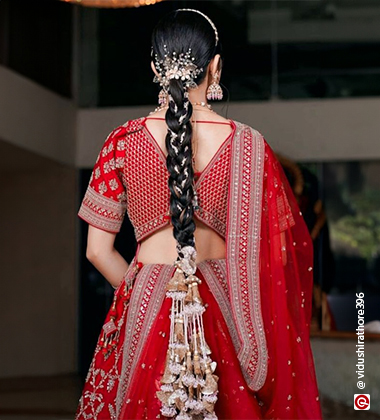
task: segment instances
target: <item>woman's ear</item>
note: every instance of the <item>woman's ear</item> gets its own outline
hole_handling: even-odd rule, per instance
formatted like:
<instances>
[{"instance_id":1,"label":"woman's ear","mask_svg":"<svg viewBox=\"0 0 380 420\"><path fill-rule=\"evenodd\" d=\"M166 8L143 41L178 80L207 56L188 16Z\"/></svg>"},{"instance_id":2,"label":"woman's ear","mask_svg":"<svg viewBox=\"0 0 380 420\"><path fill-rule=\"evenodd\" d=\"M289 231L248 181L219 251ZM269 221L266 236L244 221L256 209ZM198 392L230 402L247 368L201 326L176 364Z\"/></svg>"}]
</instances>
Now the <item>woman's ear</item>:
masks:
<instances>
[{"instance_id":1,"label":"woman's ear","mask_svg":"<svg viewBox=\"0 0 380 420\"><path fill-rule=\"evenodd\" d=\"M156 76L160 76L159 75L156 69L153 61L151 61L151 67Z\"/></svg>"},{"instance_id":2,"label":"woman's ear","mask_svg":"<svg viewBox=\"0 0 380 420\"><path fill-rule=\"evenodd\" d=\"M210 67L211 77L213 80L213 77L217 72L220 79L221 67L221 58L220 54L216 54L213 58L210 63Z\"/></svg>"}]
</instances>

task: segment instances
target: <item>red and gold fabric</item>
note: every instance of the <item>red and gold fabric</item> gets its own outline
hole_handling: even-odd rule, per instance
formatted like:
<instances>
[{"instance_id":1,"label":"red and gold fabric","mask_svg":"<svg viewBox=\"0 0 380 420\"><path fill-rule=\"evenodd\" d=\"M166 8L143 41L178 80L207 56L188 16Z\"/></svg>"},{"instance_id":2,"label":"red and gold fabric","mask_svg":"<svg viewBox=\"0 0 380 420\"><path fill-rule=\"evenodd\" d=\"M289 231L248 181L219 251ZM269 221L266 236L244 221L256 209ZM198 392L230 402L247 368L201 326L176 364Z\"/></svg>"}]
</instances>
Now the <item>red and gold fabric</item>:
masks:
<instances>
[{"instance_id":1,"label":"red and gold fabric","mask_svg":"<svg viewBox=\"0 0 380 420\"><path fill-rule=\"evenodd\" d=\"M223 419L322 419L312 353L309 340L309 326L311 315L313 247L310 236L286 177L271 148L261 133L249 126L234 120L233 134L198 179L199 211L196 216L207 221L209 226L225 238L226 258L205 260L199 263L196 275L202 279L199 292L208 306L203 318L206 337L217 365L215 373L219 378L219 395L215 408L216 417ZM137 253L129 266L126 278L134 282L127 300L122 299L126 279L116 292L115 308L118 315L114 321L119 331L117 343L111 352L103 353L104 330L100 335L78 408L76 420L93 419L144 419L163 418L156 395L164 367L170 327L170 300L165 298L165 286L176 268L168 264L150 264L137 266ZM124 163L124 169L114 166L113 173L102 174L103 179L92 186L97 193L118 205L120 219L125 208L134 227L138 242L168 223L169 195L166 170L162 153L144 127L144 118L131 121L111 134L103 147L99 160L110 160L118 147L124 149L120 156ZM100 227L108 217L101 207L86 206L99 216L87 216L87 220ZM99 189L100 181L109 184L109 179L118 179L120 188L115 194ZM115 313L111 307L105 326Z\"/></svg>"}]
</instances>

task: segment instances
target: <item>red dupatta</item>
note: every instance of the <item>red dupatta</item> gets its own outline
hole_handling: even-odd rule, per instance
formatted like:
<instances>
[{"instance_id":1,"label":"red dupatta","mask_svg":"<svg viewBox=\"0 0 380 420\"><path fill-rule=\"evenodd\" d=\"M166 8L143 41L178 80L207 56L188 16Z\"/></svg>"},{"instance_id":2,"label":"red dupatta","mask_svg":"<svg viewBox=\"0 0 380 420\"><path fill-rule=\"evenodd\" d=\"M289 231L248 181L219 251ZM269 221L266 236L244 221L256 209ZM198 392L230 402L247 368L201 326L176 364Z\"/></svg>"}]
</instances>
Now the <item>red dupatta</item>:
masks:
<instances>
[{"instance_id":1,"label":"red dupatta","mask_svg":"<svg viewBox=\"0 0 380 420\"><path fill-rule=\"evenodd\" d=\"M241 344L237 350L239 362L248 385L253 391L257 390L264 418L299 419L321 419L321 414L314 365L309 339L309 324L311 317L313 246L309 233L295 198L281 166L261 133L242 123L238 123L236 137L232 145L227 223L226 246L227 281L229 286L232 314Z\"/></svg>"}]
</instances>

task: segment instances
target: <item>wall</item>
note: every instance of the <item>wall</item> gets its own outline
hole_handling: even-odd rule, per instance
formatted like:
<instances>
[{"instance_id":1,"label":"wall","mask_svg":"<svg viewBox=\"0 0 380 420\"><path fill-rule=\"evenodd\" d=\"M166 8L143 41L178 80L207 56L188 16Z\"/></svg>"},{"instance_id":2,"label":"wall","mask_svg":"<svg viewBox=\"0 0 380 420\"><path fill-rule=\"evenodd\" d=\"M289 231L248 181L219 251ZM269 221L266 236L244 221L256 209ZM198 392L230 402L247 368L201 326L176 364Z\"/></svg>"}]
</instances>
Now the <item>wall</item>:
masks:
<instances>
[{"instance_id":1,"label":"wall","mask_svg":"<svg viewBox=\"0 0 380 420\"><path fill-rule=\"evenodd\" d=\"M76 172L74 168L50 160L7 144L0 142L0 162L7 156L7 165L2 165L0 171L0 194L2 204L0 222L0 265L1 269L0 294L1 343L0 350L0 377L39 375L52 375L76 371L77 311L76 218L75 220L77 185Z\"/></svg>"},{"instance_id":2,"label":"wall","mask_svg":"<svg viewBox=\"0 0 380 420\"><path fill-rule=\"evenodd\" d=\"M275 150L299 161L314 161L380 159L380 146L378 140L380 129L380 120L377 115L380 108L380 98L346 98L348 99L306 100L231 103L227 105L214 104L214 109L223 115L248 124L263 133L269 143ZM0 66L0 132L0 139L63 163L83 167L92 167L100 147L108 133L115 127L129 119L147 115L155 106L84 109L77 110L71 102Z\"/></svg>"},{"instance_id":3,"label":"wall","mask_svg":"<svg viewBox=\"0 0 380 420\"><path fill-rule=\"evenodd\" d=\"M380 146L378 134L380 130L380 120L377 113L380 108L380 98L365 98L351 99L305 100L231 103L227 106L218 104L212 105L215 110L225 116L227 110L227 117L246 123L261 132L274 150L298 161L318 161L380 159ZM78 111L77 128L77 142L76 165L80 167L93 167L98 151L106 136L112 129L130 119L146 115L154 109L154 106L145 107L102 109L83 109Z\"/></svg>"},{"instance_id":4,"label":"wall","mask_svg":"<svg viewBox=\"0 0 380 420\"><path fill-rule=\"evenodd\" d=\"M365 347L364 378L361 379L365 384L365 389L361 392L357 387L358 376L356 364L358 363L358 359L356 351L357 339L337 338L314 338L311 339L311 345L314 357L317 378L320 394L327 397L332 400L344 403L354 411L353 404L355 394L365 393L371 395L370 408L371 413L375 413L380 414L380 387L378 378L380 374L380 366L378 362L379 344L378 340L372 341L368 339L364 342ZM355 417L352 414L352 418L361 418Z\"/></svg>"},{"instance_id":5,"label":"wall","mask_svg":"<svg viewBox=\"0 0 380 420\"><path fill-rule=\"evenodd\" d=\"M341 4L335 8L332 2L332 8L331 13L337 18L333 19L318 19L316 11L314 14L314 19L293 19L291 8L278 8L275 19L276 23L276 33L277 39L281 42L353 42L364 41L369 42L373 42L380 39L380 32L379 21L380 11L378 5L371 7L365 6L361 0L354 8L345 7ZM270 42L270 38L273 34L271 27L274 17L271 9L261 11L253 9L249 11L249 22L248 26L249 30L248 38L251 43L261 43ZM296 7L315 8L316 4L304 2L302 6L299 1ZM320 12L323 8L321 1Z\"/></svg>"},{"instance_id":6,"label":"wall","mask_svg":"<svg viewBox=\"0 0 380 420\"><path fill-rule=\"evenodd\" d=\"M76 108L71 102L6 68L0 65L0 139L65 164L73 164L75 159L76 117Z\"/></svg>"}]
</instances>

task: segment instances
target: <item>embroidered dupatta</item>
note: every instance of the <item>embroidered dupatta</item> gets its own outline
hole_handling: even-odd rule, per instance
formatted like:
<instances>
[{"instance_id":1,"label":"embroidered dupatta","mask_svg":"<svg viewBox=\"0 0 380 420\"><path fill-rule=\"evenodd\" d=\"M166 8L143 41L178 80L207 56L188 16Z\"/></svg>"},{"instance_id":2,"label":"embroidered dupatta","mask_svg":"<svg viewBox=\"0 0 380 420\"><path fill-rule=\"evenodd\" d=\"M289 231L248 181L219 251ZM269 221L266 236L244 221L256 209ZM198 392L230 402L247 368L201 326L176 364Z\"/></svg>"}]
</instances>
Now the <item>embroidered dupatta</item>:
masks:
<instances>
[{"instance_id":1,"label":"embroidered dupatta","mask_svg":"<svg viewBox=\"0 0 380 420\"><path fill-rule=\"evenodd\" d=\"M205 276L209 275L209 287L223 311L246 382L250 389L256 392L264 418L289 418L317 419L321 417L314 367L309 340L309 323L311 316L312 267L313 253L312 242L293 194L284 173L273 152L261 134L245 124L236 121L237 128L232 142L226 240L226 270L228 289L224 291L204 266ZM149 265L144 267L131 296L130 308L136 313L136 318L130 314L127 320L122 366L116 400L116 419L122 419L128 390L133 389L134 377L143 348L144 341L147 337L165 297L165 283L171 276L173 268Z\"/></svg>"},{"instance_id":2,"label":"embroidered dupatta","mask_svg":"<svg viewBox=\"0 0 380 420\"><path fill-rule=\"evenodd\" d=\"M230 176L226 242L227 281L229 287L233 320L237 328L241 344L238 351L238 358L248 386L258 394L264 418L299 419L320 419L321 415L313 358L310 346L309 333L313 279L313 244L296 200L282 168L263 135L249 126L241 124L233 146Z\"/></svg>"}]
</instances>

